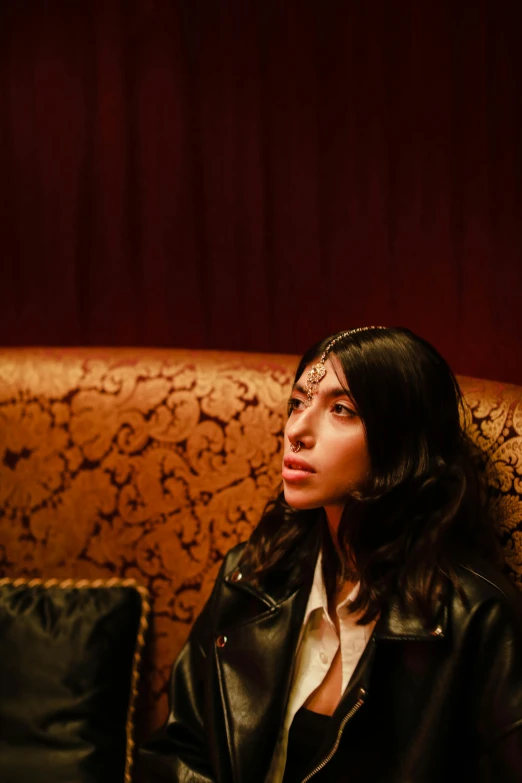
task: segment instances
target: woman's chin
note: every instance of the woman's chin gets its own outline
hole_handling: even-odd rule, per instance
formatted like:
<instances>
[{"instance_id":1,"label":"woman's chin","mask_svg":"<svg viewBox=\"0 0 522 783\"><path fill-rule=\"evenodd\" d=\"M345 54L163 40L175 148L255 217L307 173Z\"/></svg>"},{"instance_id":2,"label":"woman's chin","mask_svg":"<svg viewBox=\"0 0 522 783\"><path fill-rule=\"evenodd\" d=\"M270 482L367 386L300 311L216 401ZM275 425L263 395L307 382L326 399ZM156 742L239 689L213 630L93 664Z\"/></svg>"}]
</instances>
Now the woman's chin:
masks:
<instances>
[{"instance_id":1,"label":"woman's chin","mask_svg":"<svg viewBox=\"0 0 522 783\"><path fill-rule=\"evenodd\" d=\"M307 510L320 507L324 504L316 501L314 502L310 497L306 497L305 493L301 493L291 488L284 487L284 495L286 503L293 508L297 510Z\"/></svg>"}]
</instances>

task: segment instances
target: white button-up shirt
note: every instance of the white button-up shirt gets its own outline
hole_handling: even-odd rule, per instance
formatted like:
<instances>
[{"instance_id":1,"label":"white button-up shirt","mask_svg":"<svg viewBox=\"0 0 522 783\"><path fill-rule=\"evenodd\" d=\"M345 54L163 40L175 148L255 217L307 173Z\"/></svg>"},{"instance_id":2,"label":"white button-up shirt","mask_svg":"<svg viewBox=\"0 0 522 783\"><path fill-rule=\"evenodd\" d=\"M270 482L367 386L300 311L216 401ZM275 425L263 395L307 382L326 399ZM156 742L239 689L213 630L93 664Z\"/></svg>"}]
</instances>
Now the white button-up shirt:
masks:
<instances>
[{"instance_id":1,"label":"white button-up shirt","mask_svg":"<svg viewBox=\"0 0 522 783\"><path fill-rule=\"evenodd\" d=\"M340 632L340 638L328 611L328 600L322 574L322 557L320 553L317 561L312 587L305 612L290 694L283 727L272 761L266 783L282 783L287 753L288 733L295 714L323 681L340 646L341 650L342 676L342 693L345 690L375 626L375 620L364 626L356 624L358 615L350 613L346 608L357 596L359 588L358 583L346 598L337 605L336 610Z\"/></svg>"}]
</instances>

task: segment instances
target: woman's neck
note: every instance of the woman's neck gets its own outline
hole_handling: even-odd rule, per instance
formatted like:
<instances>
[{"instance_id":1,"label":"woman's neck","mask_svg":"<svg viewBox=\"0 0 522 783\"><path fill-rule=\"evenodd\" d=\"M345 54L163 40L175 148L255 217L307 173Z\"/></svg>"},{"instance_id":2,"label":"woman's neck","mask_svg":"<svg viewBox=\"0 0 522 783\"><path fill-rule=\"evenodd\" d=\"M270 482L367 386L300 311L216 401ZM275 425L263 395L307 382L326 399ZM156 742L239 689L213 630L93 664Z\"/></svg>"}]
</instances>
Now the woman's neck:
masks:
<instances>
[{"instance_id":1,"label":"woman's neck","mask_svg":"<svg viewBox=\"0 0 522 783\"><path fill-rule=\"evenodd\" d=\"M339 526L344 508L345 507L336 505L334 506L325 506L324 509L330 534L335 545L337 546L337 535Z\"/></svg>"}]
</instances>

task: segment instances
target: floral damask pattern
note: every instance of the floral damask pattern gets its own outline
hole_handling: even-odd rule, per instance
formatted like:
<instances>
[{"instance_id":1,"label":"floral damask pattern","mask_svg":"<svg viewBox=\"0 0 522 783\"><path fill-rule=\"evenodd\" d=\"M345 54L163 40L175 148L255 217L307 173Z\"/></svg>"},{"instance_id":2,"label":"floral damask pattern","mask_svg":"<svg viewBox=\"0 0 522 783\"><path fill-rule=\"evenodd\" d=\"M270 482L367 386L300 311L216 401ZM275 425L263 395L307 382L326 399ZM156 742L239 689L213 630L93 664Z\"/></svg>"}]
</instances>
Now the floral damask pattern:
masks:
<instances>
[{"instance_id":1,"label":"floral damask pattern","mask_svg":"<svg viewBox=\"0 0 522 783\"><path fill-rule=\"evenodd\" d=\"M166 688L171 662L184 640L194 618L209 593L223 555L234 544L246 538L278 484L284 407L294 361L283 357L241 356L230 354L148 351L144 356L135 351L5 351L0 358L0 566L2 575L36 577L134 577L149 588L154 606L152 649L153 662L146 687L149 723L157 724L164 714Z\"/></svg>"},{"instance_id":2,"label":"floral damask pattern","mask_svg":"<svg viewBox=\"0 0 522 783\"><path fill-rule=\"evenodd\" d=\"M79 349L75 350L10 350L0 355L0 576L102 578L133 577L150 589L154 608L149 663L144 690L144 731L164 719L170 666L210 591L224 553L234 544L247 538L268 500L278 490L285 408L296 357L158 350ZM513 578L522 586L522 388L463 378L462 385L470 409L469 428L473 438L499 469L491 472L494 510Z\"/></svg>"},{"instance_id":3,"label":"floral damask pattern","mask_svg":"<svg viewBox=\"0 0 522 783\"><path fill-rule=\"evenodd\" d=\"M471 413L468 430L472 438L489 457L488 479L491 487L491 510L496 522L506 559L507 568L513 581L522 589L522 388L515 386L460 377L461 386Z\"/></svg>"}]
</instances>

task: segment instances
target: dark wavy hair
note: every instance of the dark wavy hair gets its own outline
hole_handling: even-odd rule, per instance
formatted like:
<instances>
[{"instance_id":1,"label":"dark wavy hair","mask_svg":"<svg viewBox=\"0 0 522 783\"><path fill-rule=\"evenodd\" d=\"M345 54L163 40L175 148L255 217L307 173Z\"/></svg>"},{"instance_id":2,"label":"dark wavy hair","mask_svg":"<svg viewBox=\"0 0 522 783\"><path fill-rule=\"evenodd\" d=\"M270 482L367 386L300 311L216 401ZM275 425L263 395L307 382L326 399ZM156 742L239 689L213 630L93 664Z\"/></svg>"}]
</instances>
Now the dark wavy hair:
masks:
<instances>
[{"instance_id":1,"label":"dark wavy hair","mask_svg":"<svg viewBox=\"0 0 522 783\"><path fill-rule=\"evenodd\" d=\"M385 607L392 594L399 596L405 607L421 613L428 624L434 620L438 601L452 582L458 590L455 565L477 554L498 564L500 552L487 511L483 454L472 444L461 424L466 415L462 394L453 372L433 346L406 328L370 328L339 338L328 355L335 356L345 378L339 377L342 386L346 384L365 428L371 468L367 484L348 496L338 531L338 549L332 543L323 509L299 510L289 507L282 493L268 505L243 554L253 584L275 572L286 571L307 553L301 545L312 529L321 529L323 557L323 571L328 594L331 598L341 581L345 564L336 552L348 553L361 581L358 596L350 609L361 613L360 624L374 619ZM295 373L295 383L309 364L316 362L336 334L313 346L302 358Z\"/></svg>"}]
</instances>

